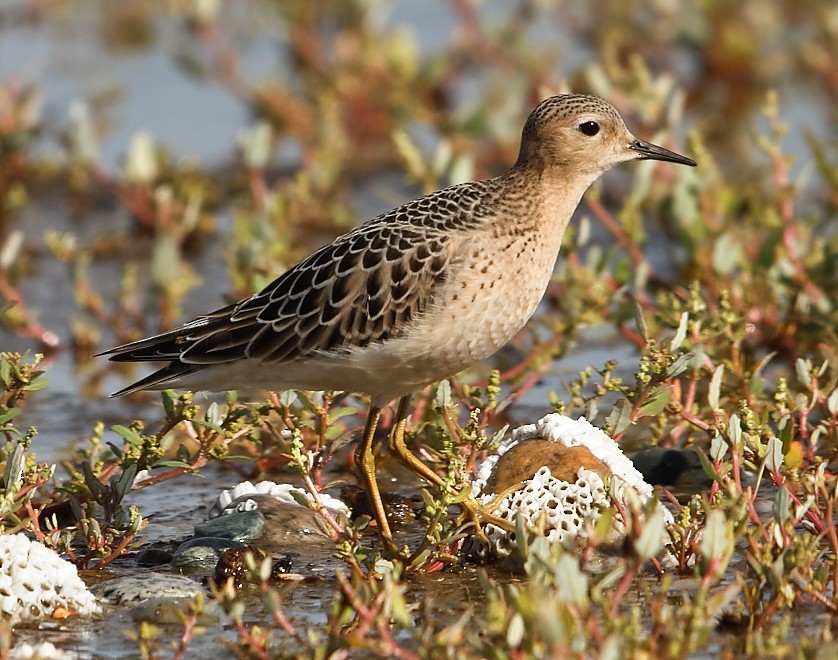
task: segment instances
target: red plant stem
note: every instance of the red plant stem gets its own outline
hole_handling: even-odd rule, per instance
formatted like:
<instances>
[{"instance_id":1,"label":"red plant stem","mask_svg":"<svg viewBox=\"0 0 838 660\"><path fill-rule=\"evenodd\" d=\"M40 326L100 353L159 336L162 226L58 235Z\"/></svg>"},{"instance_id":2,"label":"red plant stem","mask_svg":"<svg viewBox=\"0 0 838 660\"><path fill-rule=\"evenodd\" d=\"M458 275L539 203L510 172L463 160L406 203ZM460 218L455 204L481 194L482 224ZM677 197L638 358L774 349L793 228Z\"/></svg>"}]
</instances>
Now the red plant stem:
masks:
<instances>
[{"instance_id":1,"label":"red plant stem","mask_svg":"<svg viewBox=\"0 0 838 660\"><path fill-rule=\"evenodd\" d=\"M838 534L836 531L834 517L834 499L826 495L826 510L825 514L826 522L826 529L833 555L832 586L832 590L833 594L838 594Z\"/></svg>"},{"instance_id":2,"label":"red plant stem","mask_svg":"<svg viewBox=\"0 0 838 660\"><path fill-rule=\"evenodd\" d=\"M129 543L133 540L134 536L133 534L129 534L122 537L119 543L108 556L101 559L93 568L95 570L101 569L125 553L125 551Z\"/></svg>"},{"instance_id":3,"label":"red plant stem","mask_svg":"<svg viewBox=\"0 0 838 660\"><path fill-rule=\"evenodd\" d=\"M33 527L32 531L39 542L44 543L45 541L45 536L40 528L38 519L40 511L36 513L32 505L31 500L27 500L24 506L26 510Z\"/></svg>"},{"instance_id":4,"label":"red plant stem","mask_svg":"<svg viewBox=\"0 0 838 660\"><path fill-rule=\"evenodd\" d=\"M344 532L344 528L338 523L329 510L324 504L320 493L309 474L304 474L302 477L306 488L312 497L317 506L318 513L322 516L329 526L331 530L330 537L335 540Z\"/></svg>"},{"instance_id":5,"label":"red plant stem","mask_svg":"<svg viewBox=\"0 0 838 660\"><path fill-rule=\"evenodd\" d=\"M711 425L705 422L701 419L690 412L689 411L686 404L680 413L682 418L697 428L708 433L711 429Z\"/></svg>"},{"instance_id":6,"label":"red plant stem","mask_svg":"<svg viewBox=\"0 0 838 660\"><path fill-rule=\"evenodd\" d=\"M622 577L613 595L610 611L610 616L614 619L617 615L618 607L629 588L636 574L636 566L633 561Z\"/></svg>"},{"instance_id":7,"label":"red plant stem","mask_svg":"<svg viewBox=\"0 0 838 660\"><path fill-rule=\"evenodd\" d=\"M641 266L645 268L649 274L649 278L656 277L654 270L639 246L626 233L619 225L610 212L605 208L600 199L592 198L588 198L586 201L589 208L605 227L617 240L624 249L628 252L634 263L636 268Z\"/></svg>"},{"instance_id":8,"label":"red plant stem","mask_svg":"<svg viewBox=\"0 0 838 660\"><path fill-rule=\"evenodd\" d=\"M301 636L279 606L272 613L273 618L277 625L300 644L306 647L306 641ZM268 583L262 583L261 588L263 593L268 591L269 587Z\"/></svg>"},{"instance_id":9,"label":"red plant stem","mask_svg":"<svg viewBox=\"0 0 838 660\"><path fill-rule=\"evenodd\" d=\"M192 640L194 629L197 623L198 617L197 613L192 613L183 623L184 630L178 647L173 654L173 660L180 660L186 651L189 644Z\"/></svg>"},{"instance_id":10,"label":"red plant stem","mask_svg":"<svg viewBox=\"0 0 838 660\"><path fill-rule=\"evenodd\" d=\"M208 462L207 457L200 452L199 454L189 467L178 467L161 474L152 476L137 482L133 485L133 490L138 490L175 478L184 474L191 474L207 464Z\"/></svg>"},{"instance_id":11,"label":"red plant stem","mask_svg":"<svg viewBox=\"0 0 838 660\"><path fill-rule=\"evenodd\" d=\"M731 446L731 456L732 472L735 484L737 488L737 493L740 494L743 492L741 480L741 472L739 451L739 447Z\"/></svg>"},{"instance_id":12,"label":"red plant stem","mask_svg":"<svg viewBox=\"0 0 838 660\"><path fill-rule=\"evenodd\" d=\"M265 648L255 640L241 620L237 619L234 622L239 637L248 647L249 651L252 655L260 660L269 660L269 657Z\"/></svg>"}]
</instances>

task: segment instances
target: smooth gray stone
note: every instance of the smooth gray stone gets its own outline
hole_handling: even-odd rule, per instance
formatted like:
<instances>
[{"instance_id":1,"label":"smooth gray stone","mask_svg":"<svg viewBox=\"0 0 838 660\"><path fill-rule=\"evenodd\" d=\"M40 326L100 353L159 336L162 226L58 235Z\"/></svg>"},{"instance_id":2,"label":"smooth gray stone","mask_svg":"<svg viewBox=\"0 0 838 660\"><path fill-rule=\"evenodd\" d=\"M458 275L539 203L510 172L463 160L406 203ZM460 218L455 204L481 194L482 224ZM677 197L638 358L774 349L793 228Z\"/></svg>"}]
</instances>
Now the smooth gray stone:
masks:
<instances>
[{"instance_id":1,"label":"smooth gray stone","mask_svg":"<svg viewBox=\"0 0 838 660\"><path fill-rule=\"evenodd\" d=\"M254 541L264 534L266 523L264 515L259 510L253 510L223 515L195 526L195 537L207 537L226 538L244 542Z\"/></svg>"},{"instance_id":2,"label":"smooth gray stone","mask_svg":"<svg viewBox=\"0 0 838 660\"><path fill-rule=\"evenodd\" d=\"M705 473L696 449L692 448L687 449L654 447L642 450L630 457L634 465L641 473L646 481L652 485L659 485L678 488L690 493L699 492L708 488L712 483L712 479Z\"/></svg>"},{"instance_id":3,"label":"smooth gray stone","mask_svg":"<svg viewBox=\"0 0 838 660\"><path fill-rule=\"evenodd\" d=\"M245 547L243 543L229 538L207 537L196 537L181 544L172 556L172 565L177 568L192 567L203 567L214 568L222 553L229 549Z\"/></svg>"},{"instance_id":4,"label":"smooth gray stone","mask_svg":"<svg viewBox=\"0 0 838 660\"><path fill-rule=\"evenodd\" d=\"M137 622L144 621L162 625L181 625L183 613L187 611L187 604L193 599L174 597L157 597L148 599L133 608L130 613L131 618ZM209 600L204 600L203 610L198 616L198 625L212 625L221 621L222 617L221 609L215 601Z\"/></svg>"},{"instance_id":5,"label":"smooth gray stone","mask_svg":"<svg viewBox=\"0 0 838 660\"><path fill-rule=\"evenodd\" d=\"M170 597L179 598L190 598L205 591L203 587L199 582L181 575L151 572L144 572L140 574L115 578L91 587L95 594L114 603L133 604L140 603L152 598Z\"/></svg>"}]
</instances>

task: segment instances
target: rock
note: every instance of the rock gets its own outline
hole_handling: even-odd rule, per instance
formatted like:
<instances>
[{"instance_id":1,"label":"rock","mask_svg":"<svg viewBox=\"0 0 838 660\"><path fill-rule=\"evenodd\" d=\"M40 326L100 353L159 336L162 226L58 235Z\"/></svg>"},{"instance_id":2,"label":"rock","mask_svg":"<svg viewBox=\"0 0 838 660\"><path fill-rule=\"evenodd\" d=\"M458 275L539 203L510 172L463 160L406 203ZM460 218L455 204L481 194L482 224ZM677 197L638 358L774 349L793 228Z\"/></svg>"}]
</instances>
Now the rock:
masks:
<instances>
[{"instance_id":1,"label":"rock","mask_svg":"<svg viewBox=\"0 0 838 660\"><path fill-rule=\"evenodd\" d=\"M389 522L396 525L412 523L416 518L416 509L421 508L421 504L410 498L394 493L381 492L381 499ZM354 484L347 484L340 491L341 499L350 507L352 520L362 516L374 517L366 491Z\"/></svg>"},{"instance_id":2,"label":"rock","mask_svg":"<svg viewBox=\"0 0 838 660\"><path fill-rule=\"evenodd\" d=\"M74 660L79 656L64 651L55 647L51 642L41 642L34 645L27 643L23 643L14 647L9 654L9 660Z\"/></svg>"},{"instance_id":3,"label":"rock","mask_svg":"<svg viewBox=\"0 0 838 660\"><path fill-rule=\"evenodd\" d=\"M187 598L163 596L148 599L133 607L130 613L131 618L137 622L143 621L163 625L182 625L184 614L188 612L188 606L195 596ZM216 602L211 600L204 600L203 609L197 618L197 624L202 626L218 624L222 619L222 611Z\"/></svg>"},{"instance_id":4,"label":"rock","mask_svg":"<svg viewBox=\"0 0 838 660\"><path fill-rule=\"evenodd\" d=\"M60 618L74 612L83 615L98 613L100 609L95 597L78 575L76 567L62 558L54 551L37 541L31 540L23 533L0 535L0 615L13 626L22 623L39 621L53 617Z\"/></svg>"},{"instance_id":5,"label":"rock","mask_svg":"<svg viewBox=\"0 0 838 660\"><path fill-rule=\"evenodd\" d=\"M137 604L152 598L168 597L173 598L191 598L200 593L204 592L202 585L193 579L180 575L152 572L146 572L139 575L132 575L112 579L94 586L93 591L101 597L118 604Z\"/></svg>"},{"instance_id":6,"label":"rock","mask_svg":"<svg viewBox=\"0 0 838 660\"><path fill-rule=\"evenodd\" d=\"M235 549L224 552L217 563L213 579L220 584L232 578L236 587L240 588L248 582L247 577L248 570L246 556L248 552L252 554L255 561L259 564L268 557L267 553L258 548L248 546L242 549ZM282 558L272 560L270 580L277 581L289 574L293 563L293 556L288 555Z\"/></svg>"},{"instance_id":7,"label":"rock","mask_svg":"<svg viewBox=\"0 0 838 660\"><path fill-rule=\"evenodd\" d=\"M172 557L172 566L182 569L184 568L197 569L203 568L209 571L216 564L223 552L230 549L246 547L242 542L227 538L211 537L195 537L181 544Z\"/></svg>"},{"instance_id":8,"label":"rock","mask_svg":"<svg viewBox=\"0 0 838 660\"><path fill-rule=\"evenodd\" d=\"M645 480L652 485L660 485L677 488L691 494L695 493L710 487L713 480L706 474L696 449L692 448L683 449L671 448L653 447L639 451L631 457L637 469L643 474Z\"/></svg>"},{"instance_id":9,"label":"rock","mask_svg":"<svg viewBox=\"0 0 838 660\"><path fill-rule=\"evenodd\" d=\"M569 546L584 544L587 532L605 510L614 508L614 498L627 507L628 497L644 505L655 495L652 488L610 437L583 418L576 420L552 413L535 424L518 428L480 466L473 485L472 495L495 515L515 524L520 515L526 528L552 542L559 542ZM513 535L490 523L484 530L488 545L473 537L463 546L466 554L481 561L507 557L518 549ZM618 546L625 537L627 527L619 512L615 513L607 543ZM668 510L662 509L665 523L672 522L672 517Z\"/></svg>"},{"instance_id":10,"label":"rock","mask_svg":"<svg viewBox=\"0 0 838 660\"><path fill-rule=\"evenodd\" d=\"M543 467L547 467L555 479L566 482L575 482L580 468L596 472L604 480L612 475L611 471L604 463L594 456L588 448L583 446L567 446L545 439L536 438L517 444L499 458L483 490L484 493L502 493L517 484L531 479Z\"/></svg>"},{"instance_id":11,"label":"rock","mask_svg":"<svg viewBox=\"0 0 838 660\"><path fill-rule=\"evenodd\" d=\"M264 515L257 510L250 510L220 516L195 526L195 536L225 538L243 542L258 540L264 532L266 523Z\"/></svg>"},{"instance_id":12,"label":"rock","mask_svg":"<svg viewBox=\"0 0 838 660\"><path fill-rule=\"evenodd\" d=\"M269 498L259 502L260 510L266 518L266 532L258 545L268 553L281 555L296 554L308 562L315 561L334 555L335 550L334 542L324 530L326 524L316 512L294 504L289 504Z\"/></svg>"},{"instance_id":13,"label":"rock","mask_svg":"<svg viewBox=\"0 0 838 660\"><path fill-rule=\"evenodd\" d=\"M298 504L296 497L312 500L311 495L302 489L289 484L280 484L270 481L261 481L255 485L247 481L238 484L229 490L224 490L210 510L208 517L213 518L236 511L248 511L256 508L255 496L268 496L288 504ZM320 498L324 506L337 515L349 516L349 508L340 500L325 493L320 493Z\"/></svg>"}]
</instances>

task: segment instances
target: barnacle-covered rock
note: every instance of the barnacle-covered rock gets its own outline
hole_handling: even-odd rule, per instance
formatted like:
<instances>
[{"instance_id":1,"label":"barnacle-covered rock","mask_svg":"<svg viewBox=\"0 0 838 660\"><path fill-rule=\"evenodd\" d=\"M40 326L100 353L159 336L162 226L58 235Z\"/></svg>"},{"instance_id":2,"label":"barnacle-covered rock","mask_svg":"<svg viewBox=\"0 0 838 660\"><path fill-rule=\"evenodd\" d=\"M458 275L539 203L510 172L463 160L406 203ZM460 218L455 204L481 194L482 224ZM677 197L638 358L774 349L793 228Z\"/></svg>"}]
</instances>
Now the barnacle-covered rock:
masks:
<instances>
[{"instance_id":1,"label":"barnacle-covered rock","mask_svg":"<svg viewBox=\"0 0 838 660\"><path fill-rule=\"evenodd\" d=\"M64 616L69 612L87 615L100 612L100 608L94 596L79 577L75 566L44 545L20 533L0 536L0 608L3 617L13 625L37 621L53 617Z\"/></svg>"},{"instance_id":2,"label":"barnacle-covered rock","mask_svg":"<svg viewBox=\"0 0 838 660\"><path fill-rule=\"evenodd\" d=\"M304 490L289 484L278 484L274 482L265 480L254 485L248 481L241 482L229 490L224 490L209 512L208 517L212 518L231 513L253 510L258 508L258 502L250 497L254 495L267 495L287 504L299 504L292 493L312 501L312 497ZM320 498L324 506L334 514L350 515L349 507L340 500L322 492Z\"/></svg>"},{"instance_id":3,"label":"barnacle-covered rock","mask_svg":"<svg viewBox=\"0 0 838 660\"><path fill-rule=\"evenodd\" d=\"M473 486L473 496L496 515L514 523L519 515L523 516L524 523L530 530L539 530L550 541L569 543L584 541L587 529L599 519L605 509L613 507L614 499L623 502L628 495L627 489L633 490L644 505L653 497L653 490L613 440L582 417L577 420L551 413L536 423L517 428L479 468ZM466 551L481 558L506 556L512 552L514 541L507 532L489 524L485 530L490 543L488 548L481 548L473 541ZM615 513L610 542L617 542L625 535L626 527L619 513ZM671 514L664 508L663 513L666 522L672 522Z\"/></svg>"}]
</instances>

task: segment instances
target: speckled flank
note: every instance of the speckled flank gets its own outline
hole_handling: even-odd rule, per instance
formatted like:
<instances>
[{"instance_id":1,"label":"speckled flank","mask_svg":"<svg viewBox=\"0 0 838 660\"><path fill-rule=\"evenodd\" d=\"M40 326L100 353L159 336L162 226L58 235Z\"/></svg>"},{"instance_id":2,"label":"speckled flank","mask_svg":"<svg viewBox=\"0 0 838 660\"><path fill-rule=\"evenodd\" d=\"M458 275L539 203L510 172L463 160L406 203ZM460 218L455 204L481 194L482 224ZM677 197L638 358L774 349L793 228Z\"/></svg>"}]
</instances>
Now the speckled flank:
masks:
<instances>
[{"instance_id":1,"label":"speckled flank","mask_svg":"<svg viewBox=\"0 0 838 660\"><path fill-rule=\"evenodd\" d=\"M437 191L370 220L299 262L254 296L201 317L170 332L108 351L113 361L169 361L166 366L118 394L146 388L188 387L194 389L334 389L368 393L379 407L414 390L455 373L491 355L511 339L533 314L549 282L567 225L585 189L606 170L619 163L652 155L637 152L639 142L627 129L615 109L599 98L582 95L562 95L547 99L534 109L524 127L519 157L509 173L489 180L461 184Z\"/></svg>"}]
</instances>

